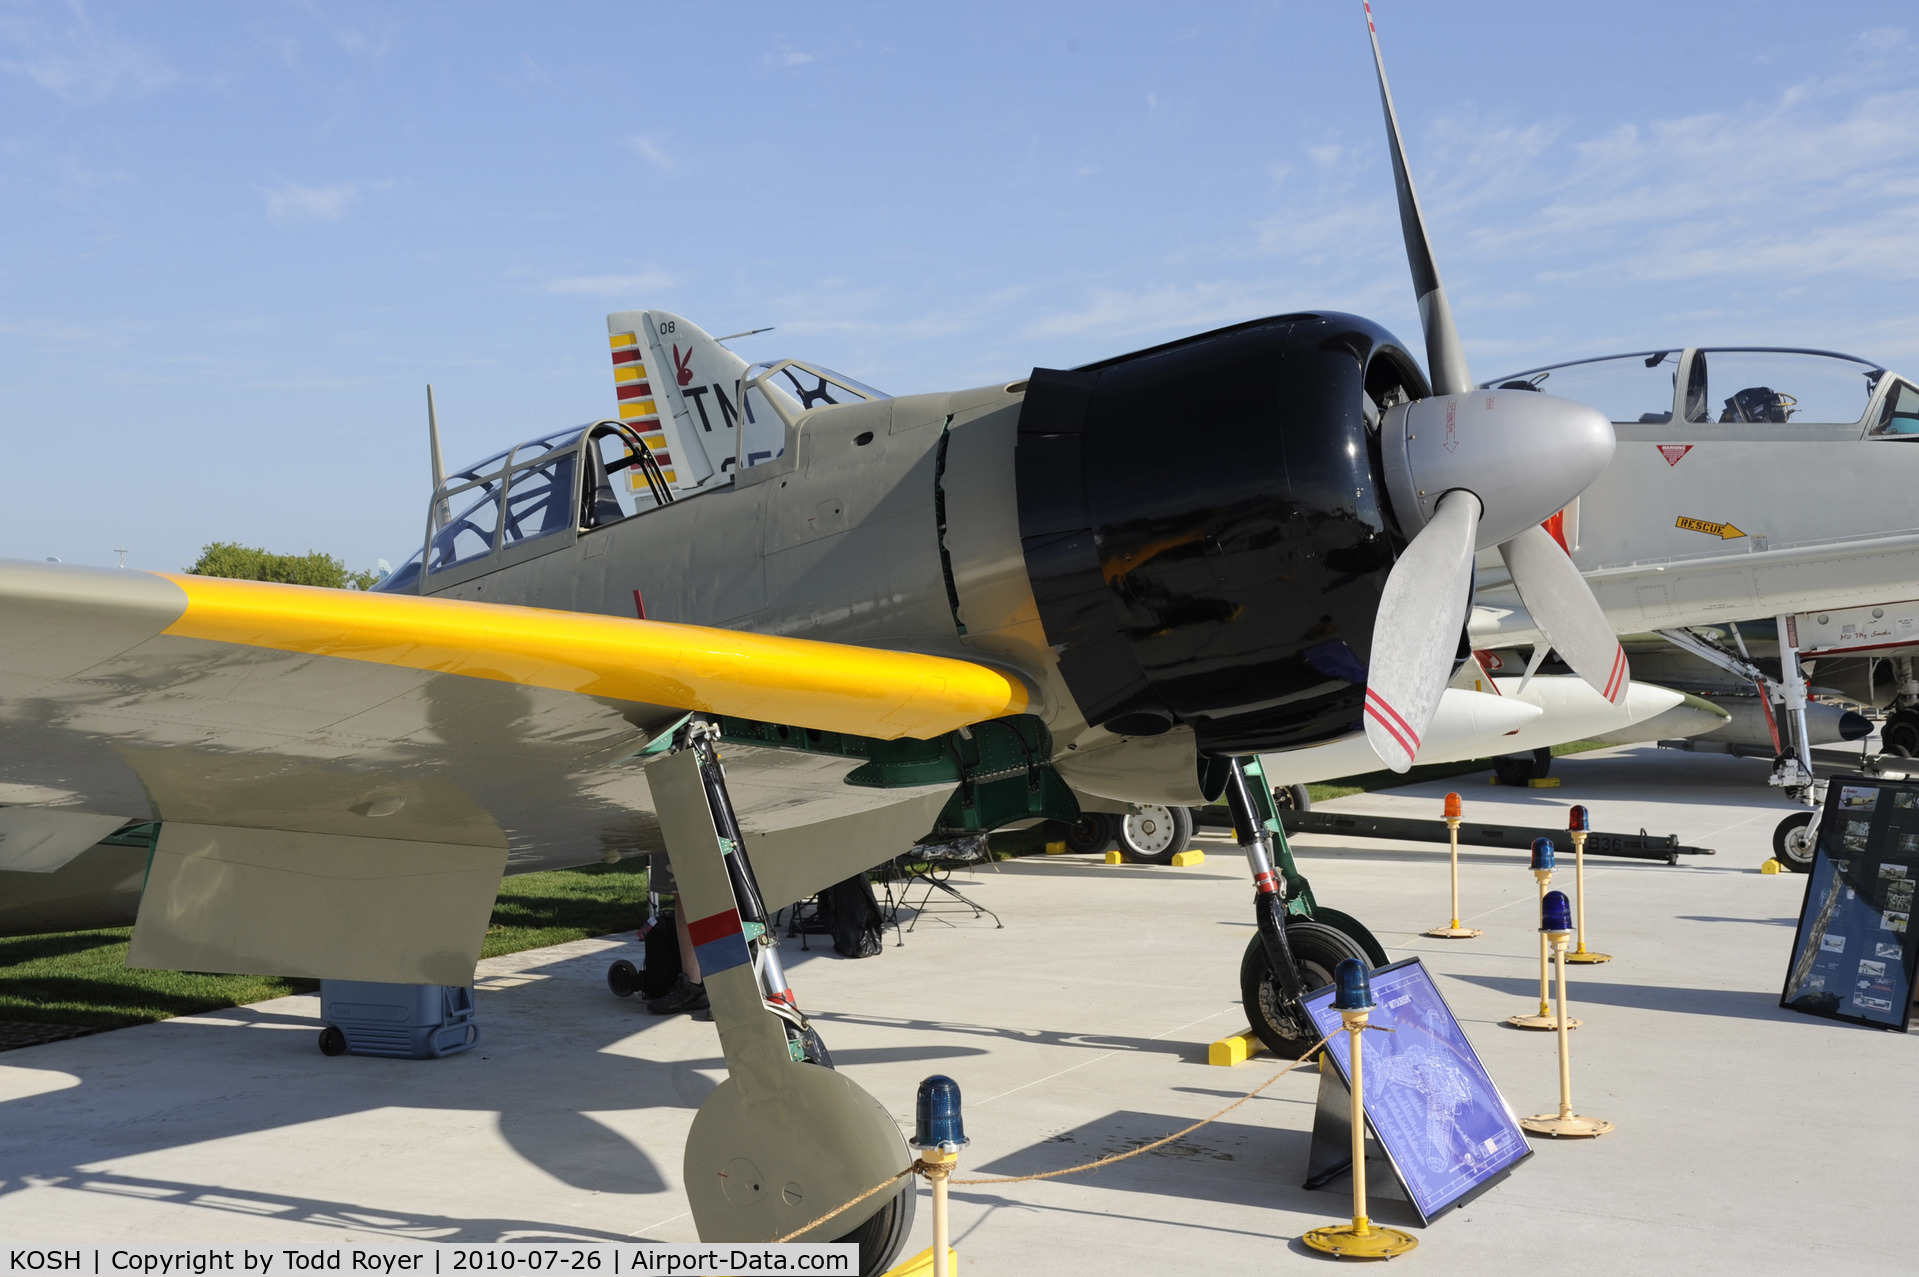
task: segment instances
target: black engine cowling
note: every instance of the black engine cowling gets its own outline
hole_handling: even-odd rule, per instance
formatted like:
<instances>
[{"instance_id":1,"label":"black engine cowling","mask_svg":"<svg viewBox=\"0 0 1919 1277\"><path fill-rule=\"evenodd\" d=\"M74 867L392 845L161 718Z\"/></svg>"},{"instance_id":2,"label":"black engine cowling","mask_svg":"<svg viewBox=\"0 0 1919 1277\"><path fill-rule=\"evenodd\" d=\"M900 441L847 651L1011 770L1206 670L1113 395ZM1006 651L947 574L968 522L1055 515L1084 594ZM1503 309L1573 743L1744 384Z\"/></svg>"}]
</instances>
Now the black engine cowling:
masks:
<instances>
[{"instance_id":1,"label":"black engine cowling","mask_svg":"<svg viewBox=\"0 0 1919 1277\"><path fill-rule=\"evenodd\" d=\"M1048 639L1060 654L1060 672L1089 722L1124 735L1150 735L1188 724L1205 753L1232 754L1303 745L1340 736L1360 723L1373 617L1388 573L1405 540L1392 520L1366 404L1425 396L1427 384L1402 346L1383 328L1357 316L1324 312L1258 320L1070 371L1034 370L1022 409L1015 462L1024 555Z\"/></svg>"}]
</instances>

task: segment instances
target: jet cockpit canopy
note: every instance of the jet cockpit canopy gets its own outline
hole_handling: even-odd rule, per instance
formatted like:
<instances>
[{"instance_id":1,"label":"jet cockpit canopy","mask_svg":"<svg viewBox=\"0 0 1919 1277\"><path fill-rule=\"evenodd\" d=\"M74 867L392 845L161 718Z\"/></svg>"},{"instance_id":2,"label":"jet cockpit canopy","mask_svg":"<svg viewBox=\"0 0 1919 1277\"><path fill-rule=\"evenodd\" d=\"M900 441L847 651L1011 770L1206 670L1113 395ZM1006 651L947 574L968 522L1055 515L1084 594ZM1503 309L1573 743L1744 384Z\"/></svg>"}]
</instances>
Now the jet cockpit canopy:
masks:
<instances>
[{"instance_id":1,"label":"jet cockpit canopy","mask_svg":"<svg viewBox=\"0 0 1919 1277\"><path fill-rule=\"evenodd\" d=\"M1863 433L1903 435L1919 432L1919 401L1910 385L1871 361L1836 352L1799 348L1715 347L1662 349L1546 366L1487 381L1482 388L1541 390L1600 409L1617 425L1769 425L1818 428L1819 437Z\"/></svg>"}]
</instances>

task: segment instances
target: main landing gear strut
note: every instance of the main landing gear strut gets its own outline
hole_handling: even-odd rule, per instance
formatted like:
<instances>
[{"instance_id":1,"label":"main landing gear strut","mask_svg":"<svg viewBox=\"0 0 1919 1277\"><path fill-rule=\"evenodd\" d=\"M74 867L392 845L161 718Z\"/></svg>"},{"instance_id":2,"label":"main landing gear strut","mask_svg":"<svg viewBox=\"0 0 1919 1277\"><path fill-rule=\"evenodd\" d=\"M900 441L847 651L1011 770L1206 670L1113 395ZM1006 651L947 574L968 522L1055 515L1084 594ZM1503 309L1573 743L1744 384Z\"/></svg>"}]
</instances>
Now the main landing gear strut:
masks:
<instances>
[{"instance_id":1,"label":"main landing gear strut","mask_svg":"<svg viewBox=\"0 0 1919 1277\"><path fill-rule=\"evenodd\" d=\"M701 1106L687 1138L683 1172L691 1211L702 1241L764 1242L780 1238L912 1164L913 1157L891 1115L875 1099L833 1069L822 1042L800 1011L783 969L715 751L716 730L695 720L680 729L670 752L646 768L729 1074ZM910 1232L918 1183L909 1177L895 1193L878 1195L793 1240L857 1242L862 1277L880 1274L892 1263Z\"/></svg>"},{"instance_id":2,"label":"main landing gear strut","mask_svg":"<svg viewBox=\"0 0 1919 1277\"><path fill-rule=\"evenodd\" d=\"M1386 965L1385 954L1372 934L1358 921L1338 911L1316 905L1308 882L1296 869L1266 781L1256 758L1232 759L1225 792L1238 843L1246 855L1255 885L1254 909L1258 934L1250 941L1242 960L1240 977L1243 1003L1251 1028L1278 1058L1299 1058L1318 1038L1300 1000L1315 989L1331 984L1339 962L1350 957L1375 967Z\"/></svg>"}]
</instances>

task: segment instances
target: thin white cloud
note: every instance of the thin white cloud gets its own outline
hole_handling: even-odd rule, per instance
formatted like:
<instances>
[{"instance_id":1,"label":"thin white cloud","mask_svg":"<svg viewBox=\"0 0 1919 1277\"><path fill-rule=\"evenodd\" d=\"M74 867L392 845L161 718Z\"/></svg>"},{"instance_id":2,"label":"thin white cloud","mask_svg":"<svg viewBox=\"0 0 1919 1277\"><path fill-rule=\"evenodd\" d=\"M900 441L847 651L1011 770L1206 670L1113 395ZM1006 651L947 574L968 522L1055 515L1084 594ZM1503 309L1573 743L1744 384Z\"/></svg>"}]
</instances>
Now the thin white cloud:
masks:
<instances>
[{"instance_id":1,"label":"thin white cloud","mask_svg":"<svg viewBox=\"0 0 1919 1277\"><path fill-rule=\"evenodd\" d=\"M548 293L606 296L625 296L647 292L671 286L676 282L672 276L655 272L633 275L603 275L566 277L548 281L543 287Z\"/></svg>"},{"instance_id":2,"label":"thin white cloud","mask_svg":"<svg viewBox=\"0 0 1919 1277\"><path fill-rule=\"evenodd\" d=\"M0 58L0 71L27 79L71 104L88 105L141 96L169 86L182 77L159 53L118 38L107 23L96 21L84 6L76 4L69 10L71 23L56 31L35 16L16 12L0 18L0 46L8 55Z\"/></svg>"},{"instance_id":3,"label":"thin white cloud","mask_svg":"<svg viewBox=\"0 0 1919 1277\"><path fill-rule=\"evenodd\" d=\"M765 55L763 63L769 66L790 67L802 65L816 61L816 55L805 51L789 48L782 48L779 52Z\"/></svg>"},{"instance_id":4,"label":"thin white cloud","mask_svg":"<svg viewBox=\"0 0 1919 1277\"><path fill-rule=\"evenodd\" d=\"M673 157L654 141L643 136L635 135L626 139L626 145L632 151L664 171L672 171L678 168L678 163Z\"/></svg>"},{"instance_id":5,"label":"thin white cloud","mask_svg":"<svg viewBox=\"0 0 1919 1277\"><path fill-rule=\"evenodd\" d=\"M291 182L282 182L278 187L262 192L270 220L284 224L306 221L340 221L359 199L363 190L384 188L388 183L364 183L349 181L326 186L307 186Z\"/></svg>"}]
</instances>

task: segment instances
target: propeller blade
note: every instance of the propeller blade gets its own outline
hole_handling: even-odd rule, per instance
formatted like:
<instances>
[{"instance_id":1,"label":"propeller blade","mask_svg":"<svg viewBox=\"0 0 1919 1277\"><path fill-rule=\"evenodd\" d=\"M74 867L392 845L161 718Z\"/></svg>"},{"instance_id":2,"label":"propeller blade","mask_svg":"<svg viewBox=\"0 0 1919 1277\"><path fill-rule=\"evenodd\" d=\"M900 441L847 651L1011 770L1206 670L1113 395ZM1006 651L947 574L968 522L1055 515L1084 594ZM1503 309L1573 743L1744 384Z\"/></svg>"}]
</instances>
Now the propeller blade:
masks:
<instances>
[{"instance_id":1,"label":"propeller blade","mask_svg":"<svg viewBox=\"0 0 1919 1277\"><path fill-rule=\"evenodd\" d=\"M1427 348L1428 369L1435 396L1464 392L1475 388L1440 277L1408 167L1384 68L1369 1L1365 8L1388 135L1399 204L1401 224Z\"/></svg>"},{"instance_id":2,"label":"propeller blade","mask_svg":"<svg viewBox=\"0 0 1919 1277\"><path fill-rule=\"evenodd\" d=\"M1576 566L1558 542L1542 527L1534 524L1498 547L1525 607L1551 647L1587 684L1614 705L1623 703L1630 685L1629 663L1609 621Z\"/></svg>"},{"instance_id":3,"label":"propeller blade","mask_svg":"<svg viewBox=\"0 0 1919 1277\"><path fill-rule=\"evenodd\" d=\"M1394 772L1405 772L1410 766L1450 679L1469 602L1476 531L1481 510L1480 501L1468 491L1456 490L1441 498L1433 515L1400 556L1389 575L1377 611L1369 661L1365 708L1365 730L1372 749Z\"/></svg>"}]
</instances>

